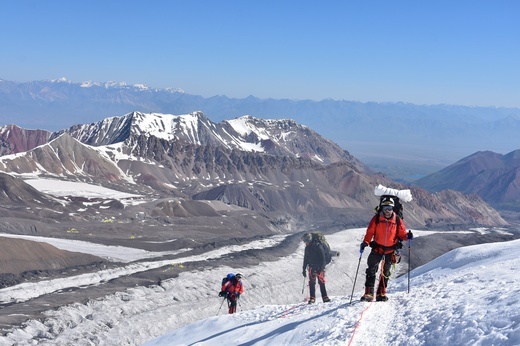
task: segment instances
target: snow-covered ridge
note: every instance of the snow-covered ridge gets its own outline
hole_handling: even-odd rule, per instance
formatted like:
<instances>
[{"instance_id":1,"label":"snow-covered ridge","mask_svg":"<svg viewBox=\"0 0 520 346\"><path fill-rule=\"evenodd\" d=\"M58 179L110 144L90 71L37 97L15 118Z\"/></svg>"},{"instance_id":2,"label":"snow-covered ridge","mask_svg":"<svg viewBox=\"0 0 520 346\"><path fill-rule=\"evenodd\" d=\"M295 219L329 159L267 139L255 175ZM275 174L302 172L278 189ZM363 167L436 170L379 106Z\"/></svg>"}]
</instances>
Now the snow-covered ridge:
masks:
<instances>
[{"instance_id":1,"label":"snow-covered ridge","mask_svg":"<svg viewBox=\"0 0 520 346\"><path fill-rule=\"evenodd\" d=\"M168 141L177 141L184 144L191 144L199 146L221 146L231 150L236 149L246 152L266 152L270 154L312 158L319 162L331 163L345 157L343 150L333 143L323 138L305 126L301 125L290 119L275 120L271 119L266 120L248 116L244 116L231 120L215 123L208 119L202 112L197 111L187 114L175 115L171 114L134 112L121 116L106 118L99 122L74 126L65 131L82 142L97 146L117 143L126 141L133 136L153 137ZM315 151L315 147L320 147L320 152Z\"/></svg>"},{"instance_id":2,"label":"snow-covered ridge","mask_svg":"<svg viewBox=\"0 0 520 346\"><path fill-rule=\"evenodd\" d=\"M198 112L182 115L178 115L155 113L145 113L135 112L132 116L132 132L138 135L146 135L168 140L172 140L180 137L189 138L193 144L202 144L198 136L200 130L199 127L200 121L204 121L204 119Z\"/></svg>"},{"instance_id":3,"label":"snow-covered ridge","mask_svg":"<svg viewBox=\"0 0 520 346\"><path fill-rule=\"evenodd\" d=\"M166 91L172 93L185 93L185 91L179 88L153 88L145 84L140 83L132 84L128 84L125 82L117 82L113 81L103 82L96 82L89 80L78 83L81 88L87 88L100 87L106 89L124 89L136 91L151 91L155 92ZM69 81L65 78L61 78L57 80L53 80L52 82L63 82L65 81L69 83L74 84L73 82Z\"/></svg>"},{"instance_id":4,"label":"snow-covered ridge","mask_svg":"<svg viewBox=\"0 0 520 346\"><path fill-rule=\"evenodd\" d=\"M61 77L53 80L51 80L51 82L56 83L63 83L72 84L72 82L65 77Z\"/></svg>"},{"instance_id":5,"label":"snow-covered ridge","mask_svg":"<svg viewBox=\"0 0 520 346\"><path fill-rule=\"evenodd\" d=\"M11 174L21 176L38 176L44 174L57 177L68 177L91 176L98 171L96 167L103 167L98 174L109 174L109 176L100 176L106 179L120 179L134 184L133 178L128 175L119 168L113 158L108 155L109 151L103 147L97 147L84 144L67 134L63 133L57 137L27 152L7 155L0 157L0 169Z\"/></svg>"}]
</instances>

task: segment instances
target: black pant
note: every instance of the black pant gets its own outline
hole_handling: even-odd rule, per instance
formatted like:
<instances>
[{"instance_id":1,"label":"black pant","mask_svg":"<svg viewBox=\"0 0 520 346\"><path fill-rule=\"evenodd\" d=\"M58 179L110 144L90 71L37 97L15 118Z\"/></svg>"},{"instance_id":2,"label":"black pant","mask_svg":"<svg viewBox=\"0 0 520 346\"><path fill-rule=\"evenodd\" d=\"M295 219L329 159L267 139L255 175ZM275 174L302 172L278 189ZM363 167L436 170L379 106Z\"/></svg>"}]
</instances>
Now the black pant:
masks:
<instances>
[{"instance_id":1,"label":"black pant","mask_svg":"<svg viewBox=\"0 0 520 346\"><path fill-rule=\"evenodd\" d=\"M313 270L312 268L309 268L309 283L310 297L315 299L316 295L316 288L315 290L316 279L318 279L318 283L319 285L322 298L327 297L327 293L325 285L325 272L323 271L318 272Z\"/></svg>"},{"instance_id":2,"label":"black pant","mask_svg":"<svg viewBox=\"0 0 520 346\"><path fill-rule=\"evenodd\" d=\"M381 281L379 285L380 288L384 288L383 292L378 288L378 293L386 293L386 289L392 263L392 253L386 254L380 254L372 250L368 257L367 262L368 267L366 270L366 278L365 287L374 287L377 273L380 261L384 259L383 274L384 276Z\"/></svg>"},{"instance_id":3,"label":"black pant","mask_svg":"<svg viewBox=\"0 0 520 346\"><path fill-rule=\"evenodd\" d=\"M238 298L237 295L233 294L229 294L227 297L228 303L228 310L229 314L232 314L236 312L237 302Z\"/></svg>"}]
</instances>

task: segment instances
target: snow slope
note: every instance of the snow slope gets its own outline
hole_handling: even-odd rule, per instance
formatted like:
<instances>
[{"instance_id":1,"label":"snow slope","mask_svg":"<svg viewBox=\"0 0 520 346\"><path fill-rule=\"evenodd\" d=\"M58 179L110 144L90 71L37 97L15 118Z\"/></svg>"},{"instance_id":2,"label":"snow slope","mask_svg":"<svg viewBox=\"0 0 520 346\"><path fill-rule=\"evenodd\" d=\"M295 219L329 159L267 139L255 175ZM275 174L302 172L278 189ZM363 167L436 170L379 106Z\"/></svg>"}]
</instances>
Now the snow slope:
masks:
<instances>
[{"instance_id":1,"label":"snow slope","mask_svg":"<svg viewBox=\"0 0 520 346\"><path fill-rule=\"evenodd\" d=\"M391 301L366 303L358 301L359 293L351 304L348 295L337 296L332 303L321 303L314 305L299 303L283 305L265 305L256 309L229 316L219 316L201 320L146 343L147 346L158 345L213 345L220 344L245 345L520 345L520 316L517 309L520 305L520 286L515 273L519 268L520 261L515 253L520 242L489 244L457 249L412 272L410 294L406 274L391 283Z\"/></svg>"},{"instance_id":2,"label":"snow slope","mask_svg":"<svg viewBox=\"0 0 520 346\"><path fill-rule=\"evenodd\" d=\"M359 263L358 244L364 229L352 229L328 236L330 243L342 253L328 269L328 288L332 303L322 303L319 298L316 305L305 304L308 288L302 295L303 280L301 273L303 245L294 254L275 262L265 262L251 268L223 268L182 273L178 278L162 282L160 286L137 287L84 304L76 304L47 312L47 319L43 321L32 321L0 338L0 345L211 345L219 344L236 345L514 345L520 344L520 316L517 312L520 305L520 286L516 275L520 262L515 254L520 241L473 246L454 250L423 266L412 271L409 294L407 274L389 282L389 302L360 303L358 299L362 292L367 253L363 254ZM219 280L230 271L239 271L245 274L246 291L241 300L238 314L228 315L217 296ZM350 303L353 279L358 262L360 267L352 303ZM407 265L402 263L398 271L406 273ZM419 236L427 232L414 231Z\"/></svg>"}]
</instances>

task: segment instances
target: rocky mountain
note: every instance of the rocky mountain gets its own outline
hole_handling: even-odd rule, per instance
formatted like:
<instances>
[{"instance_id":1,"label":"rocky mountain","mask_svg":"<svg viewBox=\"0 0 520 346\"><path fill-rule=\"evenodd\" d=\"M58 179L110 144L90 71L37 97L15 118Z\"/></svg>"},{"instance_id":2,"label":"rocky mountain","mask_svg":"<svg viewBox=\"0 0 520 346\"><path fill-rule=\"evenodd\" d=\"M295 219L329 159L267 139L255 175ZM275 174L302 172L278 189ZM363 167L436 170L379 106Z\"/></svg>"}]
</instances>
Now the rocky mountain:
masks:
<instances>
[{"instance_id":1,"label":"rocky mountain","mask_svg":"<svg viewBox=\"0 0 520 346\"><path fill-rule=\"evenodd\" d=\"M128 179L128 178L118 167L112 160L105 156L103 152L83 144L66 134L63 134L47 143L28 151L23 155L4 156L0 162L0 170L7 173L15 173L19 175L52 176L63 177L69 180L75 180L83 176L83 180L100 179L110 183Z\"/></svg>"},{"instance_id":2,"label":"rocky mountain","mask_svg":"<svg viewBox=\"0 0 520 346\"><path fill-rule=\"evenodd\" d=\"M179 216L189 210L196 210L194 201L216 201L261 215L263 220L276 227L340 227L365 225L377 200L373 194L374 185L380 184L405 188L396 184L386 177L375 173L339 146L310 129L291 120L265 120L247 116L214 124L201 111L177 116L168 114L132 112L124 116L107 118L97 123L78 125L50 134L50 142L21 154L0 157L0 170L22 177L30 175L88 182L139 194L148 201L146 215L163 219ZM418 227L457 227L471 225L506 225L505 221L480 199L457 192L430 195L417 188L413 193L418 197L407 206L406 218L408 225ZM167 201L176 198L192 203L192 208L175 208ZM468 218L465 208L475 210ZM197 216L193 211L188 215ZM212 215L206 211L205 216Z\"/></svg>"},{"instance_id":3,"label":"rocky mountain","mask_svg":"<svg viewBox=\"0 0 520 346\"><path fill-rule=\"evenodd\" d=\"M227 120L217 124L211 121L201 112L195 112L181 116L168 114L132 112L124 116L108 118L102 121L85 125L76 125L64 130L53 133L50 138L55 138L64 133L69 134L83 143L94 146L114 144L128 140L133 141L141 137L146 139L152 137L159 140L176 143L180 145L190 145L220 147L230 150L237 150L247 152L260 152L277 156L293 156L305 158L324 163L331 163L345 159L357 161L353 156L330 141L325 140L314 131L289 119L275 120L263 120L249 116L245 116L231 120ZM137 156L147 155L142 150L148 150L141 145L133 149L133 154Z\"/></svg>"},{"instance_id":4,"label":"rocky mountain","mask_svg":"<svg viewBox=\"0 0 520 346\"><path fill-rule=\"evenodd\" d=\"M40 145L47 143L50 137L51 132L44 130L33 130L23 129L16 125L0 126L0 156L5 155L28 151Z\"/></svg>"},{"instance_id":5,"label":"rocky mountain","mask_svg":"<svg viewBox=\"0 0 520 346\"><path fill-rule=\"evenodd\" d=\"M414 182L414 185L429 190L427 191L435 192L447 189L451 189L463 192L467 194L474 194L478 195L486 202L498 208L507 209L520 210L520 150L516 150L504 155L489 151L479 152L464 158L452 165L433 174L427 176Z\"/></svg>"},{"instance_id":6,"label":"rocky mountain","mask_svg":"<svg viewBox=\"0 0 520 346\"><path fill-rule=\"evenodd\" d=\"M189 94L177 89L158 89L139 84L82 82L77 84L61 78L53 81L35 81L22 83L0 80L0 118L4 124L16 124L24 128L37 128L56 131L78 124L96 123L109 116L126 114L136 110L145 113L186 114L199 110L217 122L247 115L259 118L284 119L290 118L311 128L337 144L374 169L383 171L395 181L408 182L441 169L474 152L488 150L505 153L519 148L513 140L520 131L520 109L488 107L469 107L450 105L417 105L401 103L365 103L342 100L324 100L320 101L261 99L252 96L242 99L235 99L224 96L204 97Z\"/></svg>"}]
</instances>

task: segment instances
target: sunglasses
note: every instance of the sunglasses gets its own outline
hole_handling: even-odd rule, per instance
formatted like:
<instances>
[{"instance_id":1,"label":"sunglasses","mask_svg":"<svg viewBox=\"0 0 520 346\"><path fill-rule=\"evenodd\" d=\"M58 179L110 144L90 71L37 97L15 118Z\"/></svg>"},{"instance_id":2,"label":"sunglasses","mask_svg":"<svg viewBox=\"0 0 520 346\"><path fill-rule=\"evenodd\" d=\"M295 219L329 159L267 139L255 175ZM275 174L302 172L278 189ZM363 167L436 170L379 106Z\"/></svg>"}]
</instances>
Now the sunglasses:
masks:
<instances>
[{"instance_id":1,"label":"sunglasses","mask_svg":"<svg viewBox=\"0 0 520 346\"><path fill-rule=\"evenodd\" d=\"M382 209L384 211L390 211L394 208L391 206L383 206Z\"/></svg>"}]
</instances>

